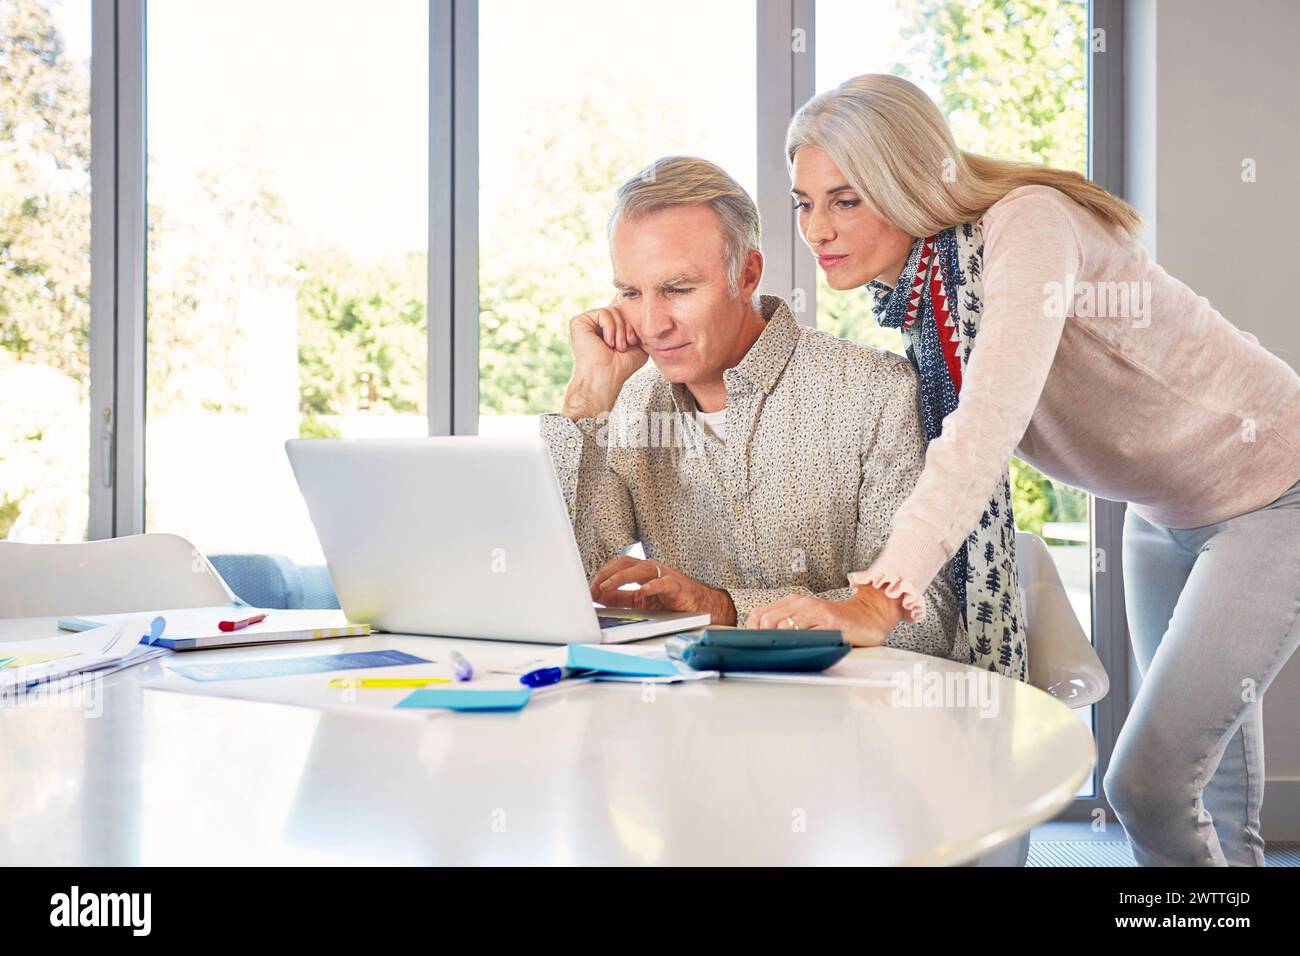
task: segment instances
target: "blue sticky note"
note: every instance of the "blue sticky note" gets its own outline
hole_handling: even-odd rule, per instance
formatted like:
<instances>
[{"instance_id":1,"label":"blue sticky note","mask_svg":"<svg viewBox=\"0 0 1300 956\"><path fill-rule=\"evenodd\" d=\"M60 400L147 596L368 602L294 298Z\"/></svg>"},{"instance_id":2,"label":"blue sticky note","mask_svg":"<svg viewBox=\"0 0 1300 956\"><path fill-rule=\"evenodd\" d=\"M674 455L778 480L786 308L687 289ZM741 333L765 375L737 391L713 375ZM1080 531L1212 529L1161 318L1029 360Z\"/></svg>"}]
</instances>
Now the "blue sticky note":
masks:
<instances>
[{"instance_id":1,"label":"blue sticky note","mask_svg":"<svg viewBox=\"0 0 1300 956\"><path fill-rule=\"evenodd\" d=\"M190 679L200 681L239 680L245 679L290 676L310 673L394 666L417 663L431 663L427 660L396 650L382 650L341 654L177 666L170 669Z\"/></svg>"},{"instance_id":2,"label":"blue sticky note","mask_svg":"<svg viewBox=\"0 0 1300 956\"><path fill-rule=\"evenodd\" d=\"M591 645L569 644L567 667L577 669L586 669L637 677L677 676L679 672L672 661L651 659L632 654L626 654Z\"/></svg>"},{"instance_id":3,"label":"blue sticky note","mask_svg":"<svg viewBox=\"0 0 1300 956\"><path fill-rule=\"evenodd\" d=\"M140 643L148 645L157 645L162 637L166 626L164 618L160 616L154 617L150 625L150 632L142 636Z\"/></svg>"},{"instance_id":4,"label":"blue sticky note","mask_svg":"<svg viewBox=\"0 0 1300 956\"><path fill-rule=\"evenodd\" d=\"M444 708L459 711L490 710L519 710L527 704L531 695L531 688L523 686L517 689L486 689L480 690L453 688L427 688L415 690L395 706L399 708Z\"/></svg>"}]
</instances>

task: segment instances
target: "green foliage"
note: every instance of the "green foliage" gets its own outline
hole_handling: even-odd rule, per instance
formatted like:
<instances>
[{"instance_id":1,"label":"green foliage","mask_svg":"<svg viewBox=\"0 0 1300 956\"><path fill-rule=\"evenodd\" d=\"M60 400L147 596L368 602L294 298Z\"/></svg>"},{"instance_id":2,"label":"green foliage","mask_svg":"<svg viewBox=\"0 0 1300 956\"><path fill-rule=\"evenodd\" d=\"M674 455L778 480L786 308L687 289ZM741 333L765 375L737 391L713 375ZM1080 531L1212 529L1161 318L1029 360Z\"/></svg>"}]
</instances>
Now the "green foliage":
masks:
<instances>
[{"instance_id":1,"label":"green foliage","mask_svg":"<svg viewBox=\"0 0 1300 956\"><path fill-rule=\"evenodd\" d=\"M1037 162L1057 168L1086 172L1087 36L1087 0L899 0L908 25L903 34L909 42L909 56L895 68L900 75L933 81L939 90L938 105L947 118L961 148L1001 158Z\"/></svg>"},{"instance_id":2,"label":"green foliage","mask_svg":"<svg viewBox=\"0 0 1300 956\"><path fill-rule=\"evenodd\" d=\"M1012 502L1018 528L1041 536L1046 522L1088 522L1088 497L1085 492L1054 481L1019 459L1013 458L1010 464L1010 476L1012 488Z\"/></svg>"},{"instance_id":3,"label":"green foliage","mask_svg":"<svg viewBox=\"0 0 1300 956\"><path fill-rule=\"evenodd\" d=\"M534 117L521 134L517 166L527 170L524 180L513 185L503 206L485 216L480 231L480 407L482 414L537 414L558 409L572 368L567 321L577 313L608 303L613 294L605 226L616 187L651 160L679 149L671 116L650 116L631 94L614 86L602 90L599 106L590 96ZM616 134L613 121L621 128L664 131L651 143Z\"/></svg>"},{"instance_id":4,"label":"green foliage","mask_svg":"<svg viewBox=\"0 0 1300 956\"><path fill-rule=\"evenodd\" d=\"M320 419L314 412L305 411L300 421L299 438L336 438L341 437L341 432L337 427Z\"/></svg>"},{"instance_id":5,"label":"green foliage","mask_svg":"<svg viewBox=\"0 0 1300 956\"><path fill-rule=\"evenodd\" d=\"M411 254L399 262L361 267L338 250L306 252L297 267L301 279L297 291L301 430L329 431L315 416L371 412L424 414L428 402L425 384L427 325L425 298L428 259L422 254Z\"/></svg>"},{"instance_id":6,"label":"green foliage","mask_svg":"<svg viewBox=\"0 0 1300 956\"><path fill-rule=\"evenodd\" d=\"M21 359L56 368L88 388L89 364L89 184L90 166L89 91L85 70L67 59L50 11L37 0L0 0L0 346Z\"/></svg>"},{"instance_id":7,"label":"green foliage","mask_svg":"<svg viewBox=\"0 0 1300 956\"><path fill-rule=\"evenodd\" d=\"M21 505L26 493L20 494L15 498L11 498L7 492L2 492L0 496L0 540L4 540L8 537L10 530L21 512Z\"/></svg>"}]
</instances>

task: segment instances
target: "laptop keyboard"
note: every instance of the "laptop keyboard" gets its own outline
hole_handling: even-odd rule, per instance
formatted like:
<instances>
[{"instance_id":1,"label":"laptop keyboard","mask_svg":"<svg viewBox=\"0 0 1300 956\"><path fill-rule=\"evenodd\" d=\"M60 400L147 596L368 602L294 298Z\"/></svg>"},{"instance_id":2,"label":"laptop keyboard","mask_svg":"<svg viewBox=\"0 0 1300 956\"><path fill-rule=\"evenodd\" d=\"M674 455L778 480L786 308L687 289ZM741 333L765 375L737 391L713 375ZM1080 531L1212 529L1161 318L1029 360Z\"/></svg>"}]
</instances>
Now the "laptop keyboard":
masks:
<instances>
[{"instance_id":1,"label":"laptop keyboard","mask_svg":"<svg viewBox=\"0 0 1300 956\"><path fill-rule=\"evenodd\" d=\"M597 615L599 625L601 629L608 629L633 623L637 623L637 620Z\"/></svg>"}]
</instances>

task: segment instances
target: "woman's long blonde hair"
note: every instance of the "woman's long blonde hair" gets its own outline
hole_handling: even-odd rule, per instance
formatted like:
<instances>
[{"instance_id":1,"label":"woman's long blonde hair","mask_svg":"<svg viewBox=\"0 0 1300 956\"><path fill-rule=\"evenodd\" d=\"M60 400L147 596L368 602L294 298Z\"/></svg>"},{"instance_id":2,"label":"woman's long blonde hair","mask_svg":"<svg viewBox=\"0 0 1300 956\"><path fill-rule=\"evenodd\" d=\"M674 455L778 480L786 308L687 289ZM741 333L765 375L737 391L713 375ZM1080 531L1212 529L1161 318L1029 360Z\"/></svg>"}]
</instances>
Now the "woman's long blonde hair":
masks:
<instances>
[{"instance_id":1,"label":"woman's long blonde hair","mask_svg":"<svg viewBox=\"0 0 1300 956\"><path fill-rule=\"evenodd\" d=\"M791 120L786 139L787 164L792 167L797 150L809 144L823 149L879 218L917 238L981 217L991 206L1017 187L1036 184L1054 187L1078 203L1111 228L1117 227L1135 239L1141 231L1141 217L1131 206L1078 173L1029 163L1003 160L960 150L942 113L924 92L907 80L888 74L865 74L809 100Z\"/></svg>"}]
</instances>

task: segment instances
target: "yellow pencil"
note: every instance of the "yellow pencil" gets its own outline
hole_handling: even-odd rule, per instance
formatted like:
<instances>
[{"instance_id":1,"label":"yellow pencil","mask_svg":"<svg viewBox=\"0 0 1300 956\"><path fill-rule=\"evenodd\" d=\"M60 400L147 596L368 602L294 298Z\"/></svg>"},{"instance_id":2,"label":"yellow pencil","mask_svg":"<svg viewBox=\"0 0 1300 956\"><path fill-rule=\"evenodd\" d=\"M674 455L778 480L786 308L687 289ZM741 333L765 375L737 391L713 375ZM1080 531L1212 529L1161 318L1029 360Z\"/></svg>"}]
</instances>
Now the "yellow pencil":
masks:
<instances>
[{"instance_id":1,"label":"yellow pencil","mask_svg":"<svg viewBox=\"0 0 1300 956\"><path fill-rule=\"evenodd\" d=\"M416 688L437 683L450 683L450 678L435 677L431 678L403 678L353 679L337 678L329 680L329 686L336 689L359 688Z\"/></svg>"}]
</instances>

